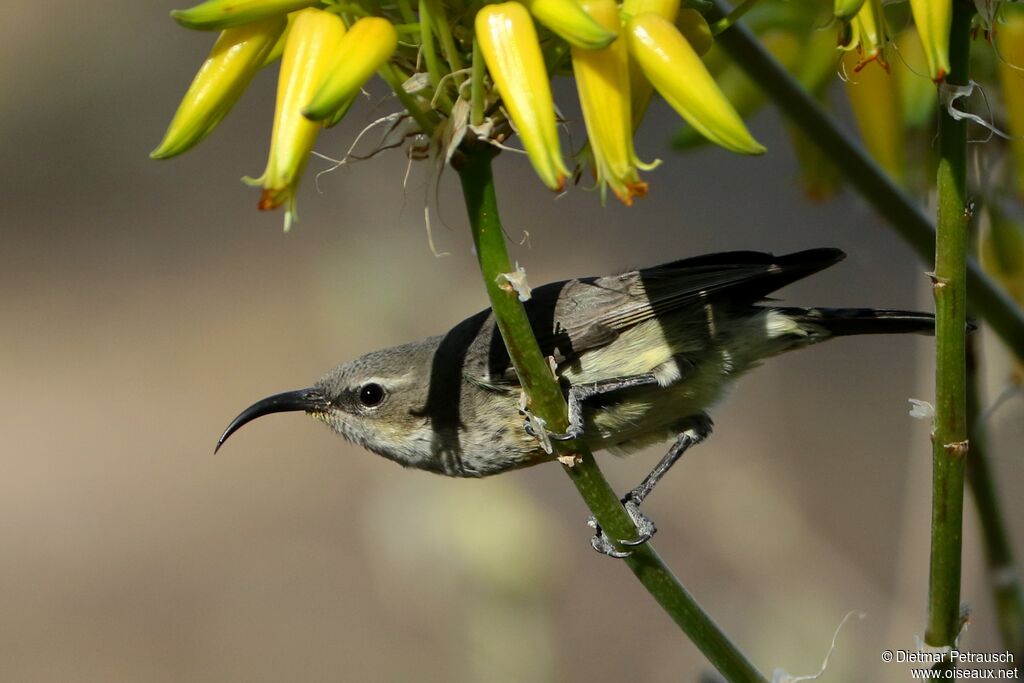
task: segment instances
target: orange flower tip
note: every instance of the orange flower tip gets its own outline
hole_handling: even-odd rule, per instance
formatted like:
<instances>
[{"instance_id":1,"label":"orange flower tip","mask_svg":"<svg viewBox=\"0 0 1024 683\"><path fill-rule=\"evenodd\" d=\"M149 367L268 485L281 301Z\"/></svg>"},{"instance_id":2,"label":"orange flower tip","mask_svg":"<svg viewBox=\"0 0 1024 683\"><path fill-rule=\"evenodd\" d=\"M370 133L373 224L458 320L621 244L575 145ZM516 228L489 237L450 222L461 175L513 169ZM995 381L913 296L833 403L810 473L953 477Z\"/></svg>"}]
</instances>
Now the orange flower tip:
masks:
<instances>
[{"instance_id":1,"label":"orange flower tip","mask_svg":"<svg viewBox=\"0 0 1024 683\"><path fill-rule=\"evenodd\" d=\"M620 191L613 187L613 191L621 203L627 207L632 207L634 197L641 199L647 196L649 188L648 182L642 181L636 181L623 186Z\"/></svg>"},{"instance_id":2,"label":"orange flower tip","mask_svg":"<svg viewBox=\"0 0 1024 683\"><path fill-rule=\"evenodd\" d=\"M278 193L270 189L263 189L258 205L258 210L263 211L268 211L276 209L282 205L282 201Z\"/></svg>"},{"instance_id":3,"label":"orange flower tip","mask_svg":"<svg viewBox=\"0 0 1024 683\"><path fill-rule=\"evenodd\" d=\"M937 74L933 82L937 84L943 83L947 74L946 74L945 70L940 69Z\"/></svg>"}]
</instances>

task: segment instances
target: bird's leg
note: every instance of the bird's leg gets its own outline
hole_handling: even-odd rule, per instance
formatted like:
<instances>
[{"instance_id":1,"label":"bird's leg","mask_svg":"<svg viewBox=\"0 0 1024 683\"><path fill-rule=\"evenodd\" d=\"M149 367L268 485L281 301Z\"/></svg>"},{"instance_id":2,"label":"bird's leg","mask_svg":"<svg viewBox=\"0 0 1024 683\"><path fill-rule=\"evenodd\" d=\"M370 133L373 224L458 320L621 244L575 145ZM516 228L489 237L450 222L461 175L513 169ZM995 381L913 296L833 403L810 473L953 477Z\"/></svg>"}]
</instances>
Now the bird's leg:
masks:
<instances>
[{"instance_id":1,"label":"bird's leg","mask_svg":"<svg viewBox=\"0 0 1024 683\"><path fill-rule=\"evenodd\" d=\"M568 429L563 433L547 433L547 439L558 441L567 441L582 437L585 430L583 411L583 403L591 398L620 390L652 385L657 385L658 381L653 373L648 373L640 375L614 378L591 383L572 385L568 393ZM532 421L528 420L524 426L528 434L540 438L533 426Z\"/></svg>"},{"instance_id":2,"label":"bird's leg","mask_svg":"<svg viewBox=\"0 0 1024 683\"><path fill-rule=\"evenodd\" d=\"M620 545L630 547L638 546L648 542L657 530L654 522L640 511L639 506L660 480L688 449L706 439L712 428L712 422L706 414L702 413L686 419L687 426L680 433L667 453L637 487L630 491L621 501L637 530L635 538L619 541ZM629 557L630 551L619 551L607 536L592 516L587 523L596 530L590 542L596 551L617 558Z\"/></svg>"}]
</instances>

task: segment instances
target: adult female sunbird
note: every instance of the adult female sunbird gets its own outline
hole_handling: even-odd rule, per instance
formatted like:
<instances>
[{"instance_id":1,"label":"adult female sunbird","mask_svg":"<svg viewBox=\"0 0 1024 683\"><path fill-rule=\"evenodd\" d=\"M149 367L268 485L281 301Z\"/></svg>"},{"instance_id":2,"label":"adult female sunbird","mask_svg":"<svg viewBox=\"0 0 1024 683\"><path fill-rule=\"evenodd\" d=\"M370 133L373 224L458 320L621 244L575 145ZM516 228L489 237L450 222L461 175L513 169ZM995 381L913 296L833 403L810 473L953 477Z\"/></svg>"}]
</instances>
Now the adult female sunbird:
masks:
<instances>
[{"instance_id":1,"label":"adult female sunbird","mask_svg":"<svg viewBox=\"0 0 1024 683\"><path fill-rule=\"evenodd\" d=\"M343 437L404 466L457 477L480 477L553 460L552 440L577 440L590 448L626 452L674 438L672 448L642 483L622 500L637 528L636 537L618 543L619 547L644 544L657 529L638 506L683 452L709 435L712 424L705 411L718 401L733 380L766 358L843 335L934 332L934 316L928 313L864 308L798 308L778 306L764 298L775 290L837 263L846 256L838 249L820 248L781 256L749 251L705 255L620 274L556 282L535 289L524 305L543 354L550 359L569 406L569 430L562 434L549 434L523 407L522 390L490 308L462 321L445 334L368 354L330 370L310 388L273 395L250 406L232 421L218 441L217 449L238 429L259 416L286 411L303 411L326 424ZM617 557L627 556L599 530L591 541L596 550Z\"/></svg>"}]
</instances>

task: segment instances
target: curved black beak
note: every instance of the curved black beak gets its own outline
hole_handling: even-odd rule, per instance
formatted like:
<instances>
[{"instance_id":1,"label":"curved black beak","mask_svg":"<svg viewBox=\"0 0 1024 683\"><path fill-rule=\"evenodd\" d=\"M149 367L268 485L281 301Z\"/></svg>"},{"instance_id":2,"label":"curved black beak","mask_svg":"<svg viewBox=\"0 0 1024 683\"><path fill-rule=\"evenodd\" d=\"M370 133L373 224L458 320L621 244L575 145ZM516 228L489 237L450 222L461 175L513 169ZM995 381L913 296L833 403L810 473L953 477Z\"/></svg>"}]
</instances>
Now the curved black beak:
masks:
<instances>
[{"instance_id":1,"label":"curved black beak","mask_svg":"<svg viewBox=\"0 0 1024 683\"><path fill-rule=\"evenodd\" d=\"M315 412L325 409L327 405L325 398L315 389L309 388L300 390L280 393L265 398L248 407L231 422L219 439L215 448L214 454L234 432L252 420L272 413L296 411Z\"/></svg>"}]
</instances>

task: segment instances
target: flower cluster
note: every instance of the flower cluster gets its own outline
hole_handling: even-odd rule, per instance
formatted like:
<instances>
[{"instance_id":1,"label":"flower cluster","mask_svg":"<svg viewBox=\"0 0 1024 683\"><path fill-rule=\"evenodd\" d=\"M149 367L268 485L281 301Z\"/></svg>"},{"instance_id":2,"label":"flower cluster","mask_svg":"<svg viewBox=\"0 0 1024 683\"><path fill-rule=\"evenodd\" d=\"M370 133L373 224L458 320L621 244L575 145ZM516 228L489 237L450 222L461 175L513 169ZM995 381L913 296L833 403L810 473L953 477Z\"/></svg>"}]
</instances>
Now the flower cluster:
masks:
<instances>
[{"instance_id":1,"label":"flower cluster","mask_svg":"<svg viewBox=\"0 0 1024 683\"><path fill-rule=\"evenodd\" d=\"M762 151L699 57L711 43L711 31L699 12L680 8L679 0L522 0L491 4L462 0L396 0L392 3L337 0L211 0L171 16L188 29L221 31L207 59L197 73L153 158L168 158L184 152L205 138L223 119L259 70L279 61L278 93L267 168L260 178L245 180L262 188L259 208L287 207L290 222L303 169L320 132L341 120L362 88L376 72L391 87L405 114L437 153L450 157L454 146L468 135L499 145L516 132L541 182L560 192L570 174L558 132L559 118L551 91L550 76L571 71L575 76L589 142L577 157L592 166L602 197L607 187L626 205L648 190L639 173L655 166L638 160L631 140L655 90L695 129L715 143L738 153L758 154Z\"/></svg>"},{"instance_id":2,"label":"flower cluster","mask_svg":"<svg viewBox=\"0 0 1024 683\"><path fill-rule=\"evenodd\" d=\"M418 147L449 160L464 141L474 139L501 146L515 133L542 184L559 193L577 168L589 165L603 199L608 189L627 206L649 189L641 175L658 164L639 160L632 141L653 94L658 93L688 124L676 141L681 148L706 140L743 155L764 152L742 121L763 102L763 93L716 47L713 34L727 27L735 16L709 24L699 9L707 10L707 0L513 0L495 3L467 0L211 0L171 15L190 29L221 31L209 55L195 77L153 158L179 155L205 138L229 112L259 70L279 63L278 92L267 166L261 177L244 180L261 188L260 209L287 208L286 228L294 216L296 189L320 132L343 119L366 82L377 73L391 89ZM837 72L846 74L848 96L867 148L894 178L904 178L905 130L926 130L934 120L937 86L949 71L950 0L917 0L895 5L877 0L760 0L744 20L756 31L767 49L811 92L821 96ZM559 133L560 118L551 90L551 78L568 74L574 76L588 140L568 164ZM1024 39L1005 40L994 31L1003 56L1007 111L1023 108L1019 51ZM798 130L792 133L799 157L816 169L804 175L822 196L827 166ZM1003 37L1019 36L1024 26L1020 11L1000 20ZM1020 179L1024 177L1024 134L1018 131L1013 146ZM746 0L736 12L744 12L756 3Z\"/></svg>"}]
</instances>

